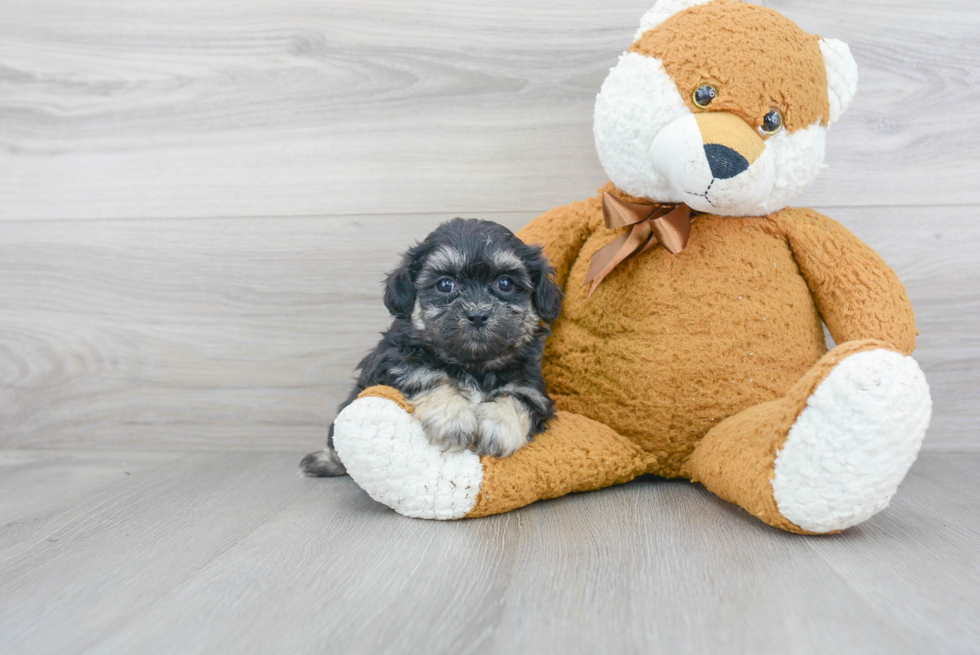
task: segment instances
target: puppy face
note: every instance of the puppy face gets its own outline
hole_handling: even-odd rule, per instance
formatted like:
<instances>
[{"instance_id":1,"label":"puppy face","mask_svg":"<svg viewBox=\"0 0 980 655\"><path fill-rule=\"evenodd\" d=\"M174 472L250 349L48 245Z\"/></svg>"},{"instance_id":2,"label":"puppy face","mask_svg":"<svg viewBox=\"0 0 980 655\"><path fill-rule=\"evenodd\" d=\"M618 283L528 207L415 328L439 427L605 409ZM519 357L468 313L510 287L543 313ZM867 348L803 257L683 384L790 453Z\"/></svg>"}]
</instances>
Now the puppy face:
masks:
<instances>
[{"instance_id":1,"label":"puppy face","mask_svg":"<svg viewBox=\"0 0 980 655\"><path fill-rule=\"evenodd\" d=\"M541 323L554 321L560 311L561 293L551 278L552 272L539 248L526 245L504 227L488 221L455 219L440 226L421 243L408 251L400 267L388 277L384 302L393 315L410 320L419 338L433 348L444 361L480 368L492 368L507 361L508 357L545 333Z\"/></svg>"}]
</instances>

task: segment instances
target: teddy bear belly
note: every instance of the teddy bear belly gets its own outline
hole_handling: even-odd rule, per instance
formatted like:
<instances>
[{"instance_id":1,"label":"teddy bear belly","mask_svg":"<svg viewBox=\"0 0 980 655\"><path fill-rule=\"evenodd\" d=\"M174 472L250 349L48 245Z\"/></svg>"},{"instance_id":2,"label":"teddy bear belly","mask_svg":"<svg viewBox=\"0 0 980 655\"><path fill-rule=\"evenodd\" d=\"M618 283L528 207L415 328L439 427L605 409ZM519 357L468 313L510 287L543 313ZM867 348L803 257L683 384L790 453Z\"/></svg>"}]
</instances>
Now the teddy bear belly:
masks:
<instances>
[{"instance_id":1,"label":"teddy bear belly","mask_svg":"<svg viewBox=\"0 0 980 655\"><path fill-rule=\"evenodd\" d=\"M784 239L765 228L764 219L726 219L718 226L699 219L686 250L674 256L657 247L628 261L609 276L587 302L582 284L591 253L609 241L607 236L588 244L570 272L563 315L554 325L545 356L544 372L550 390L560 408L604 422L657 457L658 467L650 472L674 477L699 440L716 424L748 407L780 397L826 352L822 326L814 302Z\"/></svg>"}]
</instances>

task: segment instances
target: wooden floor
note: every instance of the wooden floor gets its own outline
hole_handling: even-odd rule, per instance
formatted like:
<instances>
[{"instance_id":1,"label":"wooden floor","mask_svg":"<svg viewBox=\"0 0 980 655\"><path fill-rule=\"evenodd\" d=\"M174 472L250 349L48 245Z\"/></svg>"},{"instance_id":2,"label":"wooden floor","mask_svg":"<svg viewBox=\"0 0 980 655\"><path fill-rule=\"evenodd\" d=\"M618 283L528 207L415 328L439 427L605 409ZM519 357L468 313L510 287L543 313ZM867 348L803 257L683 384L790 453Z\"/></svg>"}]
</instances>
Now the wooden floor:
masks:
<instances>
[{"instance_id":1,"label":"wooden floor","mask_svg":"<svg viewBox=\"0 0 980 655\"><path fill-rule=\"evenodd\" d=\"M834 537L802 537L775 531L690 483L646 477L624 486L538 504L507 515L449 524L402 518L366 497L349 479L304 479L295 474L298 453L174 453L10 450L0 453L0 653L431 653L917 653L980 653L980 455L928 453L920 458L888 510L862 525Z\"/></svg>"}]
</instances>

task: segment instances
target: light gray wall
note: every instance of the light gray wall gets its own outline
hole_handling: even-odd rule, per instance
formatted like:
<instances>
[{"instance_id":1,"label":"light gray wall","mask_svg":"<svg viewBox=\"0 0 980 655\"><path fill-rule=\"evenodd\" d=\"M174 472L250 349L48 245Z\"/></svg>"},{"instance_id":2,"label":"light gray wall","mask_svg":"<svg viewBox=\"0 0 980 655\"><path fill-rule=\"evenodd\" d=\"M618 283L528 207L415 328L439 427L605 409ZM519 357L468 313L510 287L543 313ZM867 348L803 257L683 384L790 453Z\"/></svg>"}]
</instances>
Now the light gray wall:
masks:
<instances>
[{"instance_id":1,"label":"light gray wall","mask_svg":"<svg viewBox=\"0 0 980 655\"><path fill-rule=\"evenodd\" d=\"M571 0L562 3L335 0L108 0L85 4L66 0L6 0L0 7L0 446L301 450L319 445L356 362L387 323L378 283L408 243L451 215L482 216L516 227L554 205L591 195L605 181L591 142L591 107L605 73L629 42L647 2ZM842 222L883 254L902 276L916 305L922 335L917 356L934 388L935 416L925 447L932 450L977 449L980 377L979 228L980 202L980 7L974 1L768 1L811 32L847 40L861 67L861 87L855 104L829 134L828 168L798 204L814 206Z\"/></svg>"}]
</instances>

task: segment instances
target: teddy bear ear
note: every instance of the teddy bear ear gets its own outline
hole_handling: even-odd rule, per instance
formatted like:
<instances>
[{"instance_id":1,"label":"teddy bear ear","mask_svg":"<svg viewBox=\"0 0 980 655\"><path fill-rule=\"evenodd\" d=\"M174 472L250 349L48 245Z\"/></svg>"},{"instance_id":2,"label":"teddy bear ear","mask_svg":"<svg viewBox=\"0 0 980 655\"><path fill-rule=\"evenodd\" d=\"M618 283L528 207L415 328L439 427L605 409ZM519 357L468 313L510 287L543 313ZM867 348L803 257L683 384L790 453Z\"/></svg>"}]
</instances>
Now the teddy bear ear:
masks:
<instances>
[{"instance_id":1,"label":"teddy bear ear","mask_svg":"<svg viewBox=\"0 0 980 655\"><path fill-rule=\"evenodd\" d=\"M639 39L645 32L658 26L671 16L693 6L704 4L712 0L658 0L651 9L646 12L641 19L640 23L640 27L633 40Z\"/></svg>"},{"instance_id":2,"label":"teddy bear ear","mask_svg":"<svg viewBox=\"0 0 980 655\"><path fill-rule=\"evenodd\" d=\"M857 92L858 78L858 68L847 44L838 40L822 38L819 42L826 68L830 111L829 124L836 122L851 103Z\"/></svg>"}]
</instances>

